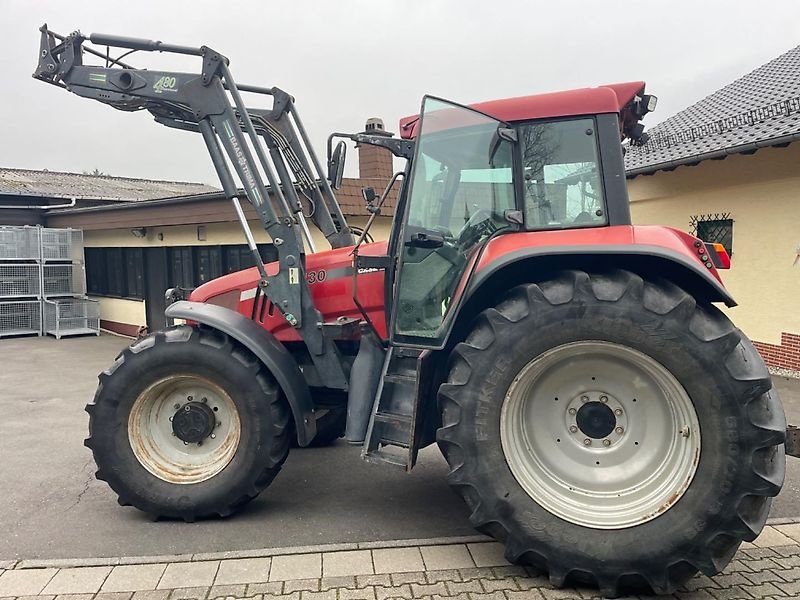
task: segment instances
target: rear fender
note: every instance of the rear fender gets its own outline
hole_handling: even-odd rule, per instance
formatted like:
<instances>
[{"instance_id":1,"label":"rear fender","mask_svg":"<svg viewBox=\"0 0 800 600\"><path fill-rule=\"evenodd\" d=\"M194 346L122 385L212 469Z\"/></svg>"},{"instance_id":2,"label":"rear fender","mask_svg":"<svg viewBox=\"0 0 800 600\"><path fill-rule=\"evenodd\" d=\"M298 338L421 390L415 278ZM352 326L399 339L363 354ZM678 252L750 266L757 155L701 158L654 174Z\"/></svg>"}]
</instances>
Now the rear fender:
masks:
<instances>
[{"instance_id":1,"label":"rear fender","mask_svg":"<svg viewBox=\"0 0 800 600\"><path fill-rule=\"evenodd\" d=\"M472 319L482 310L499 302L509 289L517 285L541 280L563 269L598 270L612 268L630 270L644 277L654 276L670 280L697 298L710 302L722 302L731 307L737 304L716 277L701 263L693 257L666 247L635 244L626 244L618 246L548 246L523 248L500 256L473 274L468 286L457 318L448 340L448 346L460 341L469 329Z\"/></svg>"},{"instance_id":2,"label":"rear fender","mask_svg":"<svg viewBox=\"0 0 800 600\"><path fill-rule=\"evenodd\" d=\"M304 378L295 360L285 347L269 332L253 321L233 310L216 305L185 301L179 301L169 306L164 313L168 318L185 320L199 323L218 330L228 335L247 348L260 360L275 378L288 400L296 426L298 444L302 447L308 445L316 434L316 422L311 394Z\"/></svg>"}]
</instances>

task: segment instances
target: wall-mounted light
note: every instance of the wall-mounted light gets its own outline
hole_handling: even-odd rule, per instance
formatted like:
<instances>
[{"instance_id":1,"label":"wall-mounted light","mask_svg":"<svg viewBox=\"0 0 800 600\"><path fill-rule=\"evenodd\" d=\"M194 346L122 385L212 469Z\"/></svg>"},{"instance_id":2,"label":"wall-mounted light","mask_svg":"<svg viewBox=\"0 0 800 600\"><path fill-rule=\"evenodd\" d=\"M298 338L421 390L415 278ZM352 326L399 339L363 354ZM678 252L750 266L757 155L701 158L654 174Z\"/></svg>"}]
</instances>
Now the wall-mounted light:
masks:
<instances>
[{"instance_id":1,"label":"wall-mounted light","mask_svg":"<svg viewBox=\"0 0 800 600\"><path fill-rule=\"evenodd\" d=\"M207 238L206 233L206 227L203 225L198 225L197 228L197 240L200 241L206 241Z\"/></svg>"},{"instance_id":2,"label":"wall-mounted light","mask_svg":"<svg viewBox=\"0 0 800 600\"><path fill-rule=\"evenodd\" d=\"M134 228L130 230L132 235L135 237L139 238L143 238L147 235L147 231L146 227L141 227L137 228Z\"/></svg>"}]
</instances>

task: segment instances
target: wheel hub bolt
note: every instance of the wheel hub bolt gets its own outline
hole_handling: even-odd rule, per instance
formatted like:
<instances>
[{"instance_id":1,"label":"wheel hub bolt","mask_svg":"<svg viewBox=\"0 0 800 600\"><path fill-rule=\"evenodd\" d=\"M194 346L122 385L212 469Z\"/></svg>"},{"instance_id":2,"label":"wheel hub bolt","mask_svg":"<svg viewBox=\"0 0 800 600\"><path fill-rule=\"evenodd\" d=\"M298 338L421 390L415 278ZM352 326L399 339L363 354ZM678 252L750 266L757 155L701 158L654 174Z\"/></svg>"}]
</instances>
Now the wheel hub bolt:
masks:
<instances>
[{"instance_id":1,"label":"wheel hub bolt","mask_svg":"<svg viewBox=\"0 0 800 600\"><path fill-rule=\"evenodd\" d=\"M569 414L573 415L577 412L575 408L570 408L569 410Z\"/></svg>"},{"instance_id":2,"label":"wheel hub bolt","mask_svg":"<svg viewBox=\"0 0 800 600\"><path fill-rule=\"evenodd\" d=\"M213 433L209 435L211 436L210 437L213 439L217 438L215 437L217 436Z\"/></svg>"},{"instance_id":3,"label":"wheel hub bolt","mask_svg":"<svg viewBox=\"0 0 800 600\"><path fill-rule=\"evenodd\" d=\"M690 434L690 428L687 426L686 426L682 428L680 432L682 436L688 438Z\"/></svg>"},{"instance_id":4,"label":"wheel hub bolt","mask_svg":"<svg viewBox=\"0 0 800 600\"><path fill-rule=\"evenodd\" d=\"M607 403L608 401L608 397L605 395L601 395L600 397L600 401L604 403Z\"/></svg>"},{"instance_id":5,"label":"wheel hub bolt","mask_svg":"<svg viewBox=\"0 0 800 600\"><path fill-rule=\"evenodd\" d=\"M610 446L611 442L609 439L605 439L604 441L603 439L603 445L606 446Z\"/></svg>"},{"instance_id":6,"label":"wheel hub bolt","mask_svg":"<svg viewBox=\"0 0 800 600\"><path fill-rule=\"evenodd\" d=\"M589 401L589 397L584 395L585 396L581 396L581 401L585 403Z\"/></svg>"},{"instance_id":7,"label":"wheel hub bolt","mask_svg":"<svg viewBox=\"0 0 800 600\"><path fill-rule=\"evenodd\" d=\"M184 408L185 411L189 411L192 409L187 405L185 405Z\"/></svg>"},{"instance_id":8,"label":"wheel hub bolt","mask_svg":"<svg viewBox=\"0 0 800 600\"><path fill-rule=\"evenodd\" d=\"M189 395L191 396L187 396L187 400L191 402L192 400L193 402L193 396Z\"/></svg>"},{"instance_id":9,"label":"wheel hub bolt","mask_svg":"<svg viewBox=\"0 0 800 600\"><path fill-rule=\"evenodd\" d=\"M206 397L203 397L201 400L202 403L207 403L207 401L208 401Z\"/></svg>"},{"instance_id":10,"label":"wheel hub bolt","mask_svg":"<svg viewBox=\"0 0 800 600\"><path fill-rule=\"evenodd\" d=\"M622 409L618 408L614 410L616 416L621 416L623 412Z\"/></svg>"},{"instance_id":11,"label":"wheel hub bolt","mask_svg":"<svg viewBox=\"0 0 800 600\"><path fill-rule=\"evenodd\" d=\"M175 404L174 405L174 410L178 410L180 409L180 405L181 404L177 403Z\"/></svg>"},{"instance_id":12,"label":"wheel hub bolt","mask_svg":"<svg viewBox=\"0 0 800 600\"><path fill-rule=\"evenodd\" d=\"M592 443L591 439L587 438L585 438L583 442L585 446L590 446Z\"/></svg>"},{"instance_id":13,"label":"wheel hub bolt","mask_svg":"<svg viewBox=\"0 0 800 600\"><path fill-rule=\"evenodd\" d=\"M615 431L618 434L620 434L624 433L624 428L622 427L617 427L616 426Z\"/></svg>"},{"instance_id":14,"label":"wheel hub bolt","mask_svg":"<svg viewBox=\"0 0 800 600\"><path fill-rule=\"evenodd\" d=\"M222 425L221 421L217 421L216 424L217 428L218 427Z\"/></svg>"},{"instance_id":15,"label":"wheel hub bolt","mask_svg":"<svg viewBox=\"0 0 800 600\"><path fill-rule=\"evenodd\" d=\"M569 427L570 432L572 433L576 433L578 429L577 426L573 425Z\"/></svg>"}]
</instances>

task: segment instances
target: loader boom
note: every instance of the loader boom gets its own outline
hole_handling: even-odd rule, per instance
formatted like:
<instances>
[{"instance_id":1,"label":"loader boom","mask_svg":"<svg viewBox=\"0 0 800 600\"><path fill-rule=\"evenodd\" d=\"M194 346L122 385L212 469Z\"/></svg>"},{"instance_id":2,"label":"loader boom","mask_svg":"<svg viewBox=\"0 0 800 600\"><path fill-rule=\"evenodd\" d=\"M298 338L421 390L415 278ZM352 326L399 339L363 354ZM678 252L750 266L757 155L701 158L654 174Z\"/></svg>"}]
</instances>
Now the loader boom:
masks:
<instances>
[{"instance_id":1,"label":"loader boom","mask_svg":"<svg viewBox=\"0 0 800 600\"><path fill-rule=\"evenodd\" d=\"M260 274L259 288L301 335L319 372L334 388L347 389L347 380L335 346L326 336L321 315L314 305L305 276L306 245L313 253L314 245L306 220L302 198L310 208L310 217L334 249L353 245L355 241L307 135L291 95L278 88L235 84L226 57L211 48L178 46L150 40L95 34L87 37L77 31L65 37L48 30L45 24L41 31L39 62L33 77L124 111L148 110L161 125L201 133L225 193L231 201ZM110 48L157 52L197 56L203 60L200 73L141 70L110 57ZM278 251L278 272L268 275L241 206L237 179ZM240 92L272 97L271 110L247 108ZM84 65L84 52L104 58L104 66ZM88 46L87 42L107 46L106 56Z\"/></svg>"}]
</instances>

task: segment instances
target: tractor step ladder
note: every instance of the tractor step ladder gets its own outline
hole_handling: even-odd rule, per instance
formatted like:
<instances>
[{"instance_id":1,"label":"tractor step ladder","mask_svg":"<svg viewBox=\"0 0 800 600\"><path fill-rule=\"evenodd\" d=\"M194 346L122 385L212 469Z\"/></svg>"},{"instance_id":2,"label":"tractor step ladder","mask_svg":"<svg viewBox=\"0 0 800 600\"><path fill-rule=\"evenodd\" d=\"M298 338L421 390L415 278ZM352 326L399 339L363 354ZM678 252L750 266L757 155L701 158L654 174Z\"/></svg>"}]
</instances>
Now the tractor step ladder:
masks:
<instances>
[{"instance_id":1,"label":"tractor step ladder","mask_svg":"<svg viewBox=\"0 0 800 600\"><path fill-rule=\"evenodd\" d=\"M387 464L409 471L415 465L417 454L415 439L418 419L416 398L419 381L418 374L420 350L397 347L390 347L384 362L381 380L377 393L362 452L362 458L368 462Z\"/></svg>"}]
</instances>

